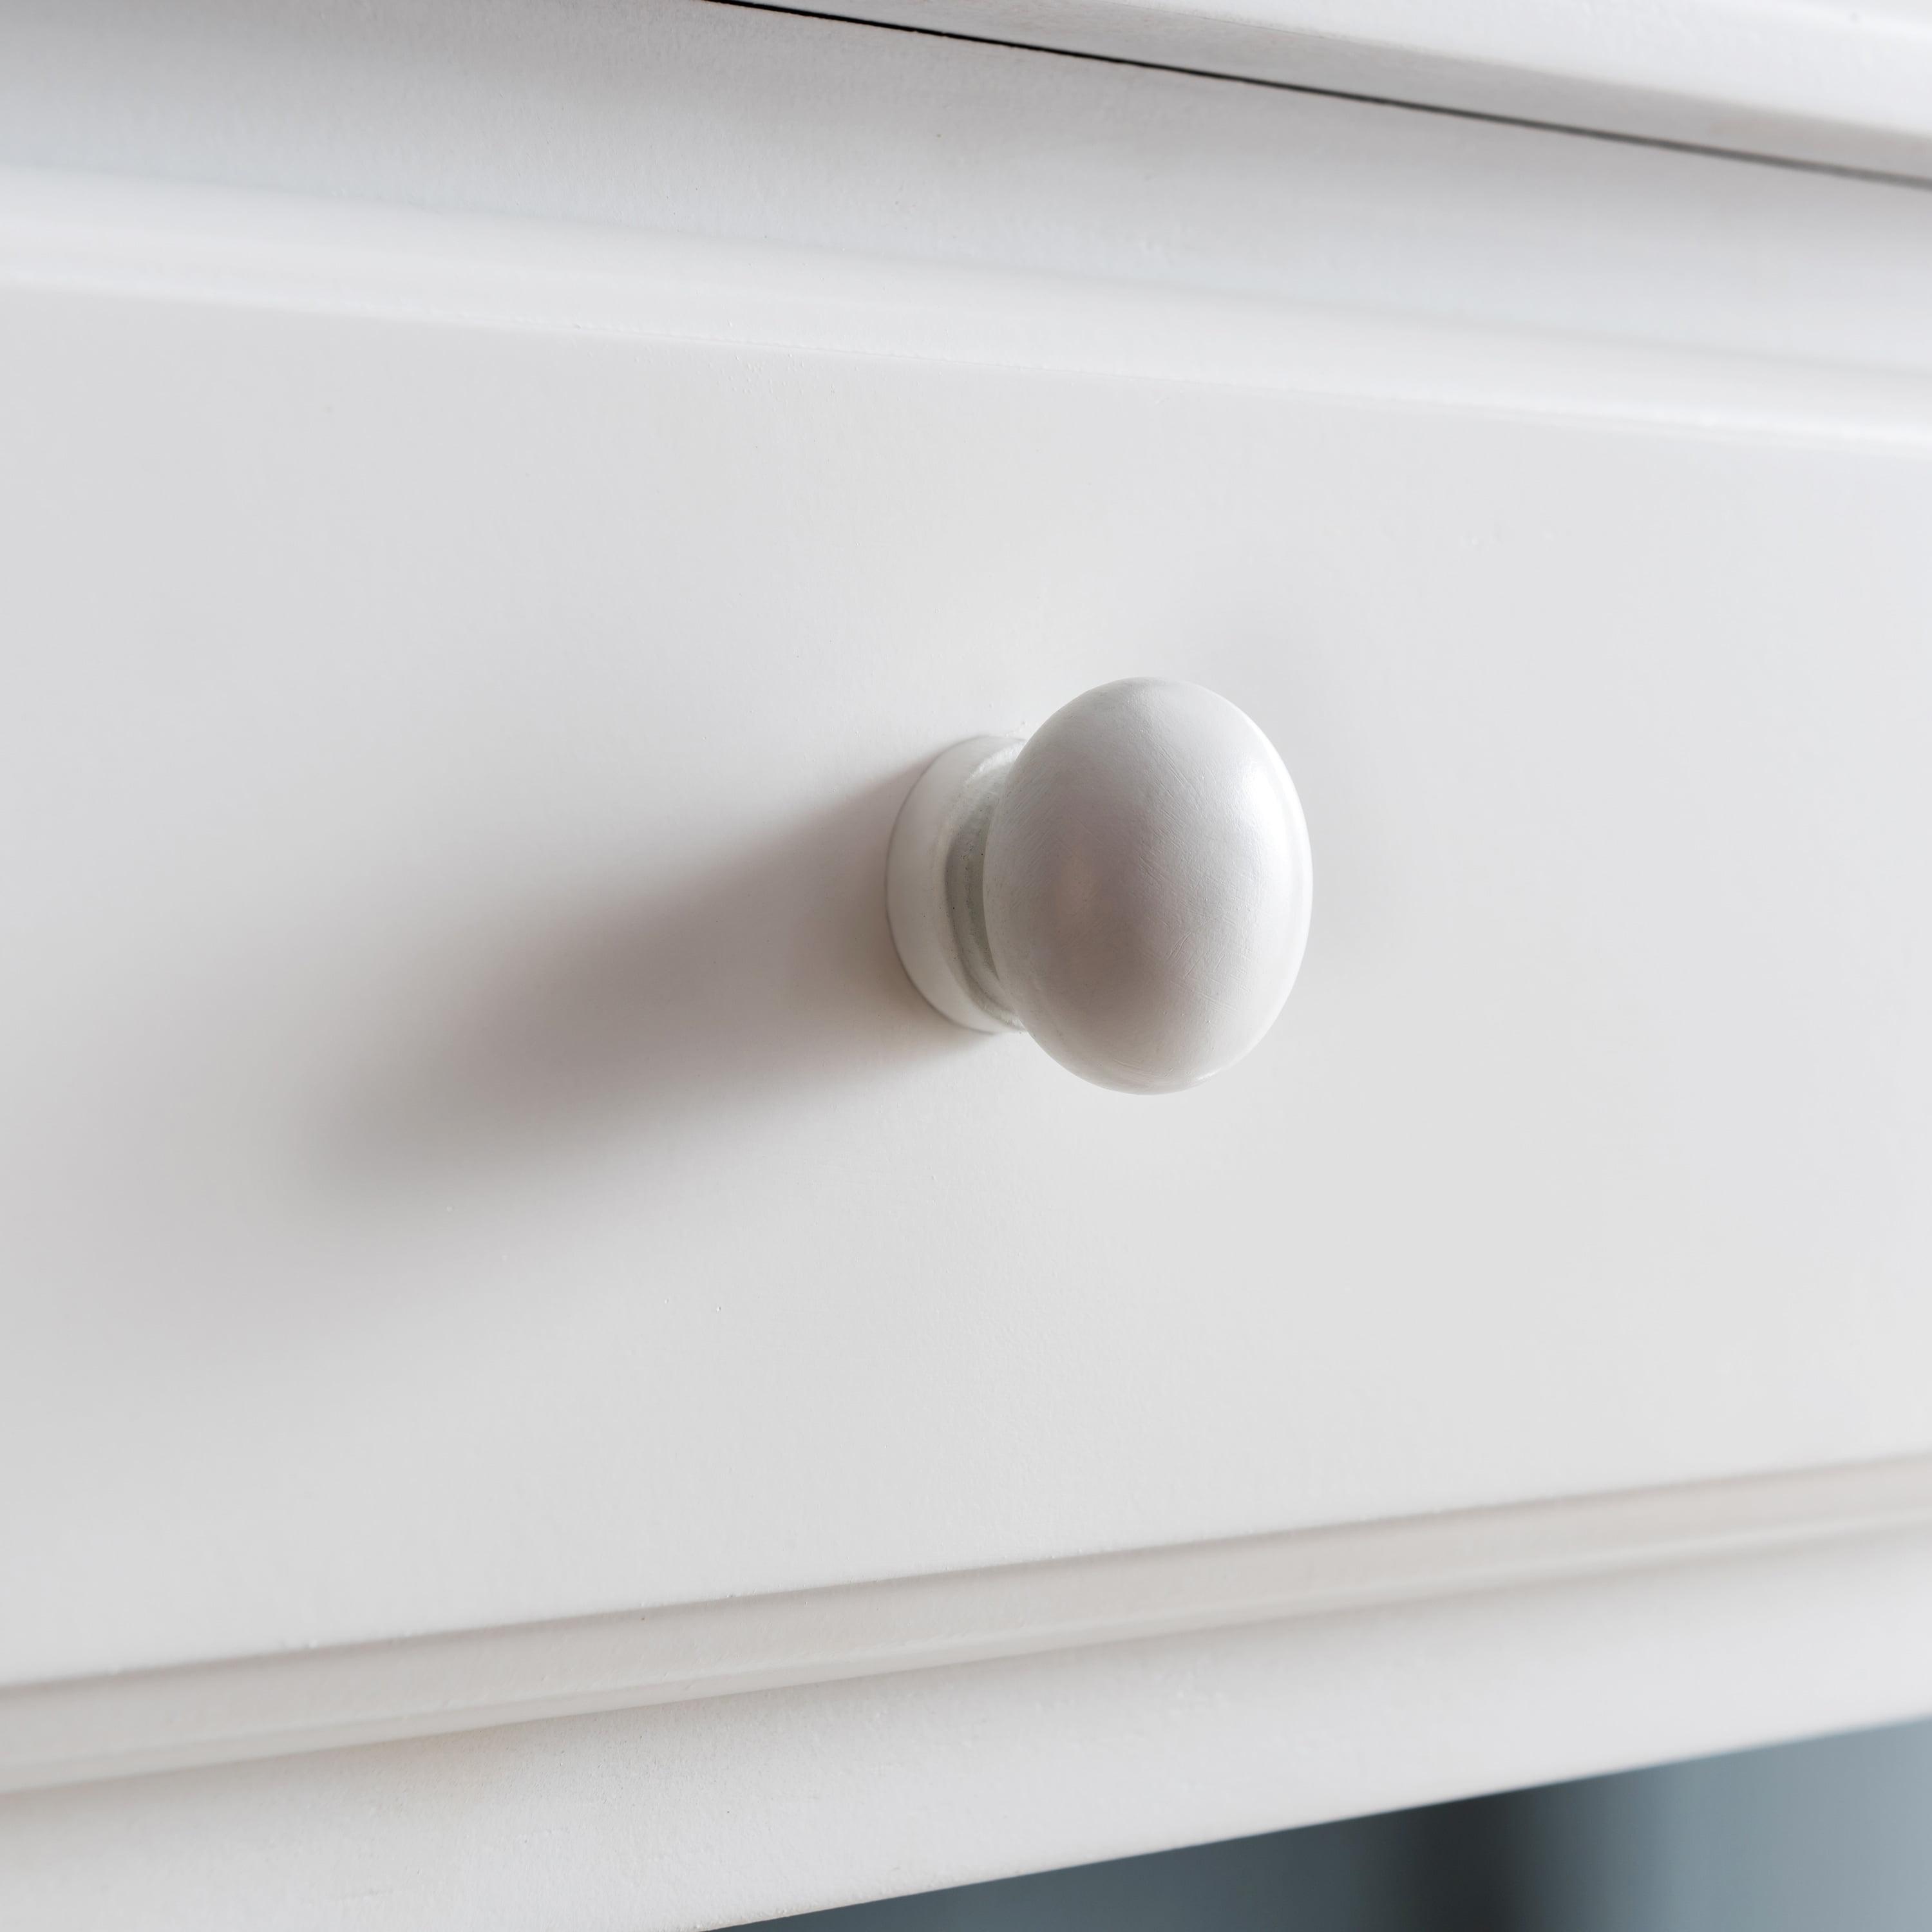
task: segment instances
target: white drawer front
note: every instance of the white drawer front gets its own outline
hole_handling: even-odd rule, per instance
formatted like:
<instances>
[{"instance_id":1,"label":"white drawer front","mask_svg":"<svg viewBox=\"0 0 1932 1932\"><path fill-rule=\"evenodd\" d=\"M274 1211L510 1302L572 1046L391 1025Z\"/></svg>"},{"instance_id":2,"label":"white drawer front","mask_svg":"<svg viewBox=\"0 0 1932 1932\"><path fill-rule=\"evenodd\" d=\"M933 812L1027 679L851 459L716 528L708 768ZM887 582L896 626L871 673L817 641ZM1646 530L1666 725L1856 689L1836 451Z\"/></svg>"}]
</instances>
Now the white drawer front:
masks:
<instances>
[{"instance_id":1,"label":"white drawer front","mask_svg":"<svg viewBox=\"0 0 1932 1932\"><path fill-rule=\"evenodd\" d=\"M9 1544L32 1550L0 1610L0 1668L16 1678L557 1616L1932 1448L1927 827L1932 418L1909 383L1872 391L1476 342L1418 370L1396 339L1211 310L1128 353L1138 298L1120 293L1087 360L1052 286L910 289L896 323L773 257L738 289L748 326L698 322L634 261L623 316L591 326L398 316L400 301L193 300L16 286L3 308L10 698L0 714L8 986L0 1110L10 1199L0 1438ZM1318 884L1308 962L1280 1025L1250 1060L1196 1094L1139 1102L1084 1087L1023 1041L968 1039L925 1010L895 962L882 910L884 838L914 771L954 738L1024 729L1085 686L1136 672L1198 680L1235 698L1281 747L1306 806Z\"/></svg>"}]
</instances>

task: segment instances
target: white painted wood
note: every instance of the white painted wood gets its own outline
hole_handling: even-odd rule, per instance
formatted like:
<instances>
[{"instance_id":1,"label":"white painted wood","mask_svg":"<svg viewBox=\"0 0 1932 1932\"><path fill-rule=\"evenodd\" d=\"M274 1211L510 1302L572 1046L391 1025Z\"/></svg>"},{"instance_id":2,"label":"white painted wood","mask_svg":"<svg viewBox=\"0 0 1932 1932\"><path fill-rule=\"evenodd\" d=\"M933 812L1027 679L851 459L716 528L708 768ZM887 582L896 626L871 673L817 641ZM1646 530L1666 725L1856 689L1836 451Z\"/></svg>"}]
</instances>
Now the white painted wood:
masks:
<instances>
[{"instance_id":1,"label":"white painted wood","mask_svg":"<svg viewBox=\"0 0 1932 1932\"><path fill-rule=\"evenodd\" d=\"M1698 204L1712 175L1694 167L1648 206L1600 181L1580 184L1594 224L1610 232L1653 222L1668 232L1633 236L1596 312L1537 300L1532 267L1552 238L1507 220L1473 226L1457 246L1510 272L1462 280L1471 310L1451 322L1451 290L1404 280L1408 248L1389 260L1379 291L1343 275L1328 300L1271 298L1174 277L1058 276L737 239L403 210L92 176L0 172L0 236L8 286L434 325L701 341L758 349L1185 383L1540 416L1564 421L1918 450L1932 424L1932 197L1803 178L1778 240L1766 220L1778 202L1742 212L1727 194ZM1480 170L1462 184L1473 200L1494 199L1503 181ZM1672 259L1667 281L1639 273L1651 249ZM1331 256L1341 238L1325 231L1309 238L1310 252ZM1744 214L1759 217L1756 232L1733 248ZM1560 261L1554 284L1569 287L1576 265ZM1420 191L1420 176L1390 184L1391 194ZM1828 273L1805 274L1838 244Z\"/></svg>"},{"instance_id":2,"label":"white painted wood","mask_svg":"<svg viewBox=\"0 0 1932 1932\"><path fill-rule=\"evenodd\" d=\"M501 320L422 322L393 284L310 269L334 314L235 281L198 300L82 293L35 271L8 296L8 497L17 674L5 718L10 1333L1 1411L10 1534L38 1556L8 1591L2 1655L16 1681L515 1622L1917 1450L1927 1447L1916 1007L1927 472L1914 383L1814 426L1815 373L1747 370L1748 410L1676 364L1620 420L1621 356L1588 422L1490 343L1436 407L1390 406L1418 378L1393 351L1303 379L1293 348L1215 380L1211 324L1185 381L1023 364L1024 318L1059 313L1060 284L995 285L988 324L950 318L946 360L879 352L917 322L832 304L777 255L738 322L626 284L616 328ZM1016 729L1127 662L1233 692L1289 757L1324 858L1324 908L1288 1023L1198 1102L1147 1111L1083 1091L1038 1056L970 1051L898 976L880 903L886 833L912 775L969 719Z\"/></svg>"},{"instance_id":3,"label":"white painted wood","mask_svg":"<svg viewBox=\"0 0 1932 1932\"><path fill-rule=\"evenodd\" d=\"M1149 1094L1196 1086L1250 1052L1281 1012L1306 949L1312 874L1306 825L1286 767L1254 722L1215 693L1169 680L1129 678L1096 688L1063 706L1026 742L970 740L941 756L916 782L895 824L887 854L887 913L898 954L914 983L944 1016L980 1032L1020 1025L1064 1066L1103 1087Z\"/></svg>"},{"instance_id":4,"label":"white painted wood","mask_svg":"<svg viewBox=\"0 0 1932 1932\"><path fill-rule=\"evenodd\" d=\"M1920 0L1853 7L1813 0L1463 0L1448 7L1426 0L794 0L803 10L1248 78L1280 85L1829 165L1932 177L1932 15Z\"/></svg>"},{"instance_id":5,"label":"white painted wood","mask_svg":"<svg viewBox=\"0 0 1932 1932\"><path fill-rule=\"evenodd\" d=\"M891 283L854 275L832 336L946 349L955 302L983 310L983 290L917 274L944 262L1059 275L1060 300L1028 302L1006 345L1017 358L1124 329L1094 279L1264 297L1324 314L1365 312L1435 326L1394 358L1376 339L1350 350L1357 369L1424 392L1468 358L1472 326L1890 369L1925 369L1932 291L1932 202L1921 191L1683 157L1471 122L686 0L580 10L518 1L256 1L243 34L219 0L67 0L0 10L0 163L116 177L116 192L78 212L64 193L42 244L64 262L193 293L296 282L302 303L356 302L374 282L416 313L460 311L480 284L485 311L573 326L617 326L636 304L637 257L614 275L614 230L650 232L651 316L700 311L704 327L806 326L797 302L770 298L772 243L812 250L785 272L824 288L837 278L828 253L896 259ZM214 220L170 218L166 181L273 191ZM1307 322L1268 309L1247 318L1280 366L1302 360ZM672 239L700 236L754 245L752 267L688 258L671 272ZM518 217L517 224L422 230L422 209ZM387 202L381 210L288 202L290 194ZM1576 398L1589 409L1607 376L1601 358ZM1198 374L1227 373L1227 362L1189 352Z\"/></svg>"},{"instance_id":6,"label":"white painted wood","mask_svg":"<svg viewBox=\"0 0 1932 1932\"><path fill-rule=\"evenodd\" d=\"M489 311L574 326L610 326L635 304L630 273L611 275L614 239L579 224L650 232L664 263L669 238L704 237L819 251L786 273L832 293L826 250L895 259L895 278L848 280L826 310L770 296L770 266L726 272L698 260L655 274L650 313L699 311L728 331L734 314L848 344L892 334L944 353L952 302L984 302L971 285L945 293L916 279L922 266L1044 271L1062 279L1058 303L1030 302L1006 346L1016 357L1122 328L1089 278L1266 298L1325 315L1339 308L1436 326L1396 358L1372 338L1352 359L1421 391L1467 358L1472 326L1891 369L1926 368L1932 293L1932 201L1923 193L1466 121L687 0L592 6L517 0L253 0L243 32L223 0L50 0L0 10L0 164L117 177L120 191L76 215L66 195L50 246L63 258L201 294L210 280L338 305L386 285L400 303L444 313L484 281ZM386 210L248 202L224 220L171 219L166 182L388 204ZM1251 311L1249 331L1292 365L1310 320ZM422 228L410 210L518 217L508 231ZM130 177L156 184L136 212ZM1602 363L1577 398L1594 408Z\"/></svg>"},{"instance_id":7,"label":"white painted wood","mask_svg":"<svg viewBox=\"0 0 1932 1932\"><path fill-rule=\"evenodd\" d=\"M1932 202L1919 193L734 8L295 8L144 10L87 0L0 25L0 399L9 701L0 709L1 1536L0 1729L26 1782L279 1752L284 1762L16 1796L0 1813L0 1905L24 1924L698 1924L1924 1709L1926 1146L1922 643L1932 616ZM1203 1094L1139 1109L935 1018L896 968L882 901L887 831L916 772L964 729L1014 733L1124 668L1225 690L1286 754L1323 856L1323 914L1283 1024ZM464 1742L320 1748L520 1718Z\"/></svg>"},{"instance_id":8,"label":"white painted wood","mask_svg":"<svg viewBox=\"0 0 1932 1932\"><path fill-rule=\"evenodd\" d=\"M1509 1592L1780 1550L1813 1552L1828 1564L1846 1541L1924 1531L1932 1522L1932 1459L1924 1459L1473 1511L698 1604L74 1680L0 1690L0 1790L21 1790L669 1702L1300 1618L1376 1611L1392 1604Z\"/></svg>"},{"instance_id":9,"label":"white painted wood","mask_svg":"<svg viewBox=\"0 0 1932 1932\"><path fill-rule=\"evenodd\" d=\"M14 1796L0 1805L0 1917L44 1932L513 1932L563 1924L590 1932L670 1932L1630 1766L1932 1711L1932 1544L1922 1532L1565 1584L743 1696Z\"/></svg>"}]
</instances>

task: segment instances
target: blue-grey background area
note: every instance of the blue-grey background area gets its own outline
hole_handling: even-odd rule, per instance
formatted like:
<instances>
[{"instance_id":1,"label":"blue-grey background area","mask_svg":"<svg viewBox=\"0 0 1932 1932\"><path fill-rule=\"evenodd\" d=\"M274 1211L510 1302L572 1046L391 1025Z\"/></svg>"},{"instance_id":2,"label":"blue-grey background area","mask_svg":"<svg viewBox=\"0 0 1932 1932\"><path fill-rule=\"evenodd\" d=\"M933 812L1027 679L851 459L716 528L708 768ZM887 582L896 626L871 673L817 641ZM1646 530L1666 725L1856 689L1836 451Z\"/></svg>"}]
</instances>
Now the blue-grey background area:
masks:
<instances>
[{"instance_id":1,"label":"blue-grey background area","mask_svg":"<svg viewBox=\"0 0 1932 1932\"><path fill-rule=\"evenodd\" d=\"M808 1932L1928 1932L1932 1927L1932 1722L1834 1738L800 1916L772 1924Z\"/></svg>"}]
</instances>

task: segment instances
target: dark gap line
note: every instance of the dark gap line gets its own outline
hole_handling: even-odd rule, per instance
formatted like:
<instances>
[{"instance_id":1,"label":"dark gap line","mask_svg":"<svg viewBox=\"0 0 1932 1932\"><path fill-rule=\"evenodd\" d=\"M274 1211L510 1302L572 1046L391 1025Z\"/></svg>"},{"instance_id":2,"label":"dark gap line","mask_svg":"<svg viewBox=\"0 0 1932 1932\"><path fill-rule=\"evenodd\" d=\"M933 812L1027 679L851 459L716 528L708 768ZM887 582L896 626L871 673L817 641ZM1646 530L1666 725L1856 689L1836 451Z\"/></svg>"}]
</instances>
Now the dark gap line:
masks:
<instances>
[{"instance_id":1,"label":"dark gap line","mask_svg":"<svg viewBox=\"0 0 1932 1932\"><path fill-rule=\"evenodd\" d=\"M904 23L778 3L778 0L706 0L707 4L1072 59L1508 128L1803 173L1926 191L1932 190L1932 180L1915 175L1594 128L1198 68L1136 57L1079 50L940 28Z\"/></svg>"}]
</instances>

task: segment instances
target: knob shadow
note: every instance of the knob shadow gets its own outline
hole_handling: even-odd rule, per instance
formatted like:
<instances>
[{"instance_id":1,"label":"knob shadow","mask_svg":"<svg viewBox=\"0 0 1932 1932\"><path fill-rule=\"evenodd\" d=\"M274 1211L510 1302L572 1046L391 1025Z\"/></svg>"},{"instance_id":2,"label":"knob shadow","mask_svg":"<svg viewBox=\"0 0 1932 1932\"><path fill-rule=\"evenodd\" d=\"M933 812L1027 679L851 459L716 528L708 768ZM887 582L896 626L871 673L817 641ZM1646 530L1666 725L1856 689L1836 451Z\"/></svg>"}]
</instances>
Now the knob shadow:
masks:
<instances>
[{"instance_id":1,"label":"knob shadow","mask_svg":"<svg viewBox=\"0 0 1932 1932\"><path fill-rule=\"evenodd\" d=\"M904 976L886 926L883 882L886 840L916 770L877 785L718 869L646 898L587 904L566 923L548 912L505 924L500 941L447 997L428 1037L412 1035L357 1082L336 1115L331 1166L357 1190L388 1194L506 1167L566 1159L608 1138L642 1149L705 1120L766 1106L776 1097L884 1076L915 1059L970 1048L971 1039L935 1016Z\"/></svg>"}]
</instances>

